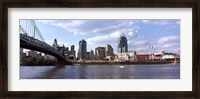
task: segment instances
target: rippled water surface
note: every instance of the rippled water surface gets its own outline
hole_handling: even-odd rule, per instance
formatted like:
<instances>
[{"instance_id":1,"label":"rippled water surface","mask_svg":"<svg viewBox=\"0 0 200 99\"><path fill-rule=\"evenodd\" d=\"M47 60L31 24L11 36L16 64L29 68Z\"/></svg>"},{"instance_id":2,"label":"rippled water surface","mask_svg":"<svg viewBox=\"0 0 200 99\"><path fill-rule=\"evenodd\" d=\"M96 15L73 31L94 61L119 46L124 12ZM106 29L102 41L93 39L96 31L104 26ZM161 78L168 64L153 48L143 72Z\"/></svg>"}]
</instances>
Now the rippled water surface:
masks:
<instances>
[{"instance_id":1,"label":"rippled water surface","mask_svg":"<svg viewBox=\"0 0 200 99\"><path fill-rule=\"evenodd\" d=\"M175 64L177 65L171 64L152 64L150 65L93 65L73 66L59 66L61 67L53 66L20 66L20 79L180 79L180 64Z\"/></svg>"}]
</instances>

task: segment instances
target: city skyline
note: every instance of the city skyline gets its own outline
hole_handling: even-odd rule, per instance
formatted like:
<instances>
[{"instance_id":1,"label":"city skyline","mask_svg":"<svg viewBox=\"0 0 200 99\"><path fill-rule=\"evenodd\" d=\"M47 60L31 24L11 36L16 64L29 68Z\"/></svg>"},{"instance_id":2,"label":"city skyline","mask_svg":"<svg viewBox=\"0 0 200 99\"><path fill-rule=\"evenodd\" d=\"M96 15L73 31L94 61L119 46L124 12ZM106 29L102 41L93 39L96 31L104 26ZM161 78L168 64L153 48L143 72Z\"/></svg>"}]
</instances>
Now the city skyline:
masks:
<instances>
[{"instance_id":1,"label":"city skyline","mask_svg":"<svg viewBox=\"0 0 200 99\"><path fill-rule=\"evenodd\" d=\"M113 48L114 53L116 54L117 52L117 40L123 32L126 37L127 37L128 43L128 50L140 51L142 50L147 53L149 53L149 46L154 47L154 49L157 49L157 52L162 50L170 52L176 52L181 49L180 48L180 20L35 20L36 23L40 29L41 32L46 41L49 45L52 45L55 38L59 41L58 42L59 46L66 45L64 46L70 47L71 45L75 45L75 49L77 53L80 45L78 44L81 39L85 39L87 43L87 52L93 50L93 52L96 47L100 46L104 47L105 45L110 44Z\"/></svg>"},{"instance_id":2,"label":"city skyline","mask_svg":"<svg viewBox=\"0 0 200 99\"><path fill-rule=\"evenodd\" d=\"M57 78L62 79L166 79L180 79L180 44L180 33L175 33L180 30L179 20L161 20L165 22L162 22L154 20L141 20L134 23L130 20L107 20L101 23L102 20L88 20L91 21L96 21L94 27L90 26L86 24L83 27L85 26L84 30L89 31L81 34L77 32L70 35L70 31L65 29L58 34L59 29L52 30L54 25L53 23L49 25L48 24L38 20L41 24L46 25L44 26L40 26L33 20L20 20L19 33L20 35L20 70L23 74L20 73L20 78L24 79L28 78L29 79L53 79ZM29 75L21 69L21 68L33 66L40 69L34 70L34 75ZM164 26L167 30L167 24L176 24L172 27L173 32L160 33L161 31L165 31ZM75 22L70 24L68 23L67 28L74 29L69 26L76 26L84 23L79 23L80 20L73 21ZM139 24L151 24L146 26L145 31L143 35L141 27L134 28ZM96 28L91 32L85 27ZM156 32L160 32L154 35L150 32ZM82 27L77 28L72 31L76 31ZM155 50L162 52L160 53L156 53ZM60 22L59 26L64 26ZM52 36L52 41L48 39ZM55 34L51 35L49 31ZM115 21L117 22L112 24L111 23ZM51 65L54 68L50 68ZM49 28L45 27L46 26L49 26ZM97 24L96 22L101 22ZM106 27L105 25L110 25ZM163 48L162 50L158 48ZM145 26L141 26L144 28ZM28 70L31 71L32 69Z\"/></svg>"}]
</instances>

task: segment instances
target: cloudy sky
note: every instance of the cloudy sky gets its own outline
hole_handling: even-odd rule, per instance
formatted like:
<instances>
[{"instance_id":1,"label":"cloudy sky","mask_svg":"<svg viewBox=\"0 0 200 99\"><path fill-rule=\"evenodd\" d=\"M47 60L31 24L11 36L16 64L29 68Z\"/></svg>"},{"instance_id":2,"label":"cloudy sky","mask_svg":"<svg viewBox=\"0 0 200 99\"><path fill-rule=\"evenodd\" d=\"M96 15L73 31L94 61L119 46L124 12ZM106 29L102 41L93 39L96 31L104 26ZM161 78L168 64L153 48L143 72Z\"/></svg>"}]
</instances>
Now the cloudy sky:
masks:
<instances>
[{"instance_id":1,"label":"cloudy sky","mask_svg":"<svg viewBox=\"0 0 200 99\"><path fill-rule=\"evenodd\" d=\"M136 53L150 53L153 51L156 53L162 51L173 52L177 53L180 48L180 20L35 20L35 21L41 32L45 40L48 44L52 45L53 42L55 38L56 38L59 44L60 45L64 45L63 44L68 47L72 46L70 45L75 45L75 49L78 50L78 44L81 39L85 39L87 42L87 51L89 51L93 50L97 47L100 46L104 46L108 44L112 45L113 48L115 53L117 53L117 39L123 34L127 37L128 41L128 50L133 50L138 52ZM152 51L152 47L153 45L153 49Z\"/></svg>"}]
</instances>

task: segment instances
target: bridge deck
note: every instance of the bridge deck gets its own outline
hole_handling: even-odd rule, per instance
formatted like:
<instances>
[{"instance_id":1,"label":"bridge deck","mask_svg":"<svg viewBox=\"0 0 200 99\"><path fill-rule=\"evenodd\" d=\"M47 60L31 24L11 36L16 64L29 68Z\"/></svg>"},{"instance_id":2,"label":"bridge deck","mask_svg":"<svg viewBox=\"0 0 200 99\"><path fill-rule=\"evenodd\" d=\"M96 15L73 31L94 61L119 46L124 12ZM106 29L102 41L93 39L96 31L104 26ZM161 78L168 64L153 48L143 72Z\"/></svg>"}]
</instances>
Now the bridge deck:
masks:
<instances>
[{"instance_id":1,"label":"bridge deck","mask_svg":"<svg viewBox=\"0 0 200 99\"><path fill-rule=\"evenodd\" d=\"M20 47L28 49L30 49L45 53L46 53L59 58L63 58L63 59L65 58L63 54L51 46L47 44L46 43L41 41L29 36L24 34L20 34Z\"/></svg>"}]
</instances>

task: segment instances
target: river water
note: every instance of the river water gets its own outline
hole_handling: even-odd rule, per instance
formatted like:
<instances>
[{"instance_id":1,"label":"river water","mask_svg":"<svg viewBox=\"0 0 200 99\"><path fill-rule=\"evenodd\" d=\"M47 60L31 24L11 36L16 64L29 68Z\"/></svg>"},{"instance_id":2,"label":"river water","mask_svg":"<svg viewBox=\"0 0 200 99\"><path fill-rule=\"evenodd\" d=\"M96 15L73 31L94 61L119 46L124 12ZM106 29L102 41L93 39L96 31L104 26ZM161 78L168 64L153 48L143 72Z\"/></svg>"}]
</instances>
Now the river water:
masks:
<instances>
[{"instance_id":1,"label":"river water","mask_svg":"<svg viewBox=\"0 0 200 99\"><path fill-rule=\"evenodd\" d=\"M59 66L61 67L55 66L20 66L20 79L180 79L180 64L152 64L148 65L95 65L71 66Z\"/></svg>"}]
</instances>

